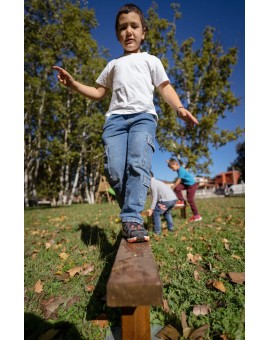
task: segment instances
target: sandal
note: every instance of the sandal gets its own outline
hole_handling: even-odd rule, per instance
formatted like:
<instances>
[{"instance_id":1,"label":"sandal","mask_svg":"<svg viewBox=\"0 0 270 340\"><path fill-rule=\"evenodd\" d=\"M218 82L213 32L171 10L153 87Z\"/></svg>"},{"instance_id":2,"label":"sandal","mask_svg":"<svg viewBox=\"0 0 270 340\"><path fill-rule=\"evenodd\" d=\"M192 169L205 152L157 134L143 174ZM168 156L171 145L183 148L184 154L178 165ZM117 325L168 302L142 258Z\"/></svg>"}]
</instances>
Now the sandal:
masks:
<instances>
[{"instance_id":1,"label":"sandal","mask_svg":"<svg viewBox=\"0 0 270 340\"><path fill-rule=\"evenodd\" d=\"M122 225L122 235L126 238L129 243L150 241L148 240L150 239L146 230L141 225L136 222L123 222Z\"/></svg>"}]
</instances>

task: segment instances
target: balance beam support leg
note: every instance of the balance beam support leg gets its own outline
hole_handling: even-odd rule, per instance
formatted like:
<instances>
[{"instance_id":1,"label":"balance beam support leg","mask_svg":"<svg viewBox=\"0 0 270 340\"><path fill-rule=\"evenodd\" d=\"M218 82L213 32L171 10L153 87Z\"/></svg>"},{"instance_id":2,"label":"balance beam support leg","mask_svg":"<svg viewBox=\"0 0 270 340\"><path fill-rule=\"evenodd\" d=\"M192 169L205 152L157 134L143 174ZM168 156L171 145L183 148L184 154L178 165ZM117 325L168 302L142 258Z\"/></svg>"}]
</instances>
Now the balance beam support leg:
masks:
<instances>
[{"instance_id":1,"label":"balance beam support leg","mask_svg":"<svg viewBox=\"0 0 270 340\"><path fill-rule=\"evenodd\" d=\"M150 319L150 306L138 306L136 307L122 307L122 340L151 340Z\"/></svg>"}]
</instances>

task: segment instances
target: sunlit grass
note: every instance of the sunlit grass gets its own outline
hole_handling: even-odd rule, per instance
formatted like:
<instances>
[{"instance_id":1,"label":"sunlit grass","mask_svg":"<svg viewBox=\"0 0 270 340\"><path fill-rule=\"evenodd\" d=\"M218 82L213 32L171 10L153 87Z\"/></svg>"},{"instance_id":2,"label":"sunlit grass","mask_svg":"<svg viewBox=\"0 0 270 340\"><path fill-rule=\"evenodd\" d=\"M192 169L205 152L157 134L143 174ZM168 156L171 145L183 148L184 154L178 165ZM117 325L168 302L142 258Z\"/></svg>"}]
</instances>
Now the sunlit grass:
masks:
<instances>
[{"instance_id":1,"label":"sunlit grass","mask_svg":"<svg viewBox=\"0 0 270 340\"><path fill-rule=\"evenodd\" d=\"M105 339L106 329L112 325L120 325L120 309L106 307L106 285L117 249L118 236L121 229L118 206L103 203L99 205L74 205L70 207L28 209L25 212L25 340L37 339L40 335L53 328L66 339ZM169 312L160 307L151 307L151 323L170 324L182 334L181 313L186 313L188 326L194 329L206 324L210 325L204 339L220 339L221 334L231 339L244 339L244 284L237 284L230 281L227 274L231 272L244 272L245 257L244 222L244 197L232 198L203 199L197 200L199 211L203 218L202 222L190 223L180 218L180 211L174 211L175 232L168 234L164 224L163 232L160 238L151 237L151 247L158 266L163 285L163 298L168 302ZM54 298L61 298L61 304L49 315L45 302ZM210 311L207 315L194 315L193 310L195 305L209 305ZM210 279L222 282L226 290L225 292L210 288L206 284ZM68 271L76 267L80 268L80 272L70 278ZM201 258L193 263L188 260L188 254L197 255ZM42 291L37 293L34 288L39 279L42 284ZM87 275L82 275L82 268L92 268ZM194 271L198 273L199 279L195 280ZM191 214L188 207L187 214Z\"/></svg>"}]
</instances>

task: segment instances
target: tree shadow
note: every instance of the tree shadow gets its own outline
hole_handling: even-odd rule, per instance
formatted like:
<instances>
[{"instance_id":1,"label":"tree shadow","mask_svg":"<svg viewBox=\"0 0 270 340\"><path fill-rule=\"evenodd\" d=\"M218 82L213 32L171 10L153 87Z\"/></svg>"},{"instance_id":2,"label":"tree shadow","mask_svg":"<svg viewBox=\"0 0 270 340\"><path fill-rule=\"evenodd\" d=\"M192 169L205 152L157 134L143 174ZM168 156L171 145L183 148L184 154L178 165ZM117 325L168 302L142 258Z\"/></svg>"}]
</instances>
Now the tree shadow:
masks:
<instances>
[{"instance_id":1,"label":"tree shadow","mask_svg":"<svg viewBox=\"0 0 270 340\"><path fill-rule=\"evenodd\" d=\"M81 239L84 244L88 246L94 245L98 245L100 249L100 255L101 259L105 260L105 265L100 276L87 306L86 319L91 320L106 318L113 323L118 323L120 318L121 312L120 308L111 308L106 305L106 287L117 252L122 236L121 232L118 234L114 243L110 243L104 230L96 225L92 226L88 224L81 224L78 229L81 230Z\"/></svg>"},{"instance_id":2,"label":"tree shadow","mask_svg":"<svg viewBox=\"0 0 270 340\"><path fill-rule=\"evenodd\" d=\"M44 335L47 331L55 332L55 336L51 335L50 339L57 340L83 340L75 326L72 323L63 321L54 323L53 324L32 313L24 313L24 340L38 340L43 334L44 339L50 338Z\"/></svg>"}]
</instances>

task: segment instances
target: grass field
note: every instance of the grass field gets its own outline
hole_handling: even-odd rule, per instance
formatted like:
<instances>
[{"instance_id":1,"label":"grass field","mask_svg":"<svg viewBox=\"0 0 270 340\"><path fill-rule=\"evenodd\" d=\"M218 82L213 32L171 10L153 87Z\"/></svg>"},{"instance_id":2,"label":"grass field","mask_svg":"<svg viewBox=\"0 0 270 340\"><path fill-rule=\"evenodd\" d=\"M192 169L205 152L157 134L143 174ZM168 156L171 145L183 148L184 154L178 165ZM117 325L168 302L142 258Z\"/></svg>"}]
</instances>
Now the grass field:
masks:
<instances>
[{"instance_id":1,"label":"grass field","mask_svg":"<svg viewBox=\"0 0 270 340\"><path fill-rule=\"evenodd\" d=\"M35 208L25 210L25 273L25 340L60 339L76 340L80 339L105 340L108 327L120 326L120 309L106 307L106 285L119 243L121 226L119 219L119 207L103 203L99 205L74 205L69 207L47 208ZM163 293L164 305L159 307L151 307L151 324L170 325L178 331L181 339L196 339L190 335L191 330L197 330L202 335L201 339L241 340L245 338L244 323L245 286L243 276L245 265L245 224L244 217L245 199L241 197L203 199L197 200L199 211L203 218L201 222L192 223L180 218L180 211L174 211L175 232L168 234L165 225L161 237L151 236L151 245L163 284Z\"/></svg>"}]
</instances>

